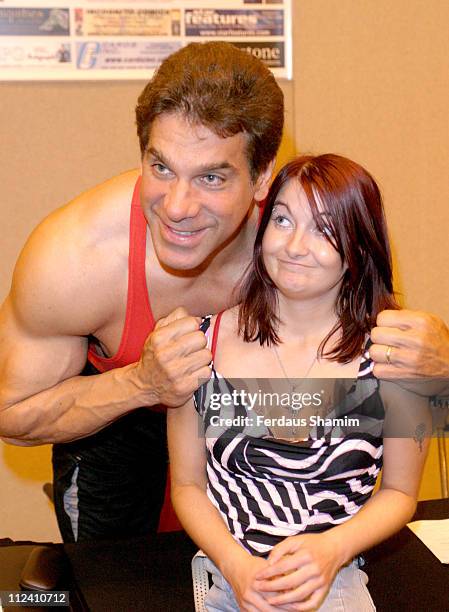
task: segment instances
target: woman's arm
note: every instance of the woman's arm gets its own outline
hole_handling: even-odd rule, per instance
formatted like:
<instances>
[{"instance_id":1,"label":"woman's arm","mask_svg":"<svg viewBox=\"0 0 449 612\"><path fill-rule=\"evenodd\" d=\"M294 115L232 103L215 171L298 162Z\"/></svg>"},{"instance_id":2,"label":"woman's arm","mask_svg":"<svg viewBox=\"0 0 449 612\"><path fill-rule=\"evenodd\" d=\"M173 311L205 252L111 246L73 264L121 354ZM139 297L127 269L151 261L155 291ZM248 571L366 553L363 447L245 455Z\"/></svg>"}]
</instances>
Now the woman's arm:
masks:
<instances>
[{"instance_id":1,"label":"woman's arm","mask_svg":"<svg viewBox=\"0 0 449 612\"><path fill-rule=\"evenodd\" d=\"M258 610L268 612L275 610L252 586L255 574L267 566L267 561L251 555L234 540L218 511L207 497L206 490L207 481L205 439L202 433L202 423L191 401L182 407L168 410L168 440L170 460L172 502L179 519L187 532L195 542L213 561L231 585L242 610Z\"/></svg>"},{"instance_id":2,"label":"woman's arm","mask_svg":"<svg viewBox=\"0 0 449 612\"><path fill-rule=\"evenodd\" d=\"M382 397L389 413L387 421L392 418L396 425L404 414L404 428L402 432L396 428L396 435L416 430L421 433L415 437L384 437L384 464L381 487L356 515L344 523L320 534L308 534L287 538L273 549L269 558L270 569L261 571L256 577L263 580L256 586L261 590L287 591L268 598L273 605L290 605L292 610L313 610L323 601L338 570L359 553L386 539L403 527L414 514L420 480L427 452L431 428L430 413L427 400L401 388L392 383L383 383ZM282 578L270 579L282 573L288 574ZM427 437L422 435L425 427Z\"/></svg>"}]
</instances>

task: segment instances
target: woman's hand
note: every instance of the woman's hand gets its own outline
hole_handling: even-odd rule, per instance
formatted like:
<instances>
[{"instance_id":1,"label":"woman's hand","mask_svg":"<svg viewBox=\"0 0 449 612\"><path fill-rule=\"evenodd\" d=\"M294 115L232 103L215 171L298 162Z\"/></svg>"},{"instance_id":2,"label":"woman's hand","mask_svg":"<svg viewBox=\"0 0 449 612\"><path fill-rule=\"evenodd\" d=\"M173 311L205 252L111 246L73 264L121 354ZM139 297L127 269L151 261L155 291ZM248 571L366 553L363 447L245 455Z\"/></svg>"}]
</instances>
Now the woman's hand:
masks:
<instances>
[{"instance_id":1,"label":"woman's hand","mask_svg":"<svg viewBox=\"0 0 449 612\"><path fill-rule=\"evenodd\" d=\"M255 575L269 568L268 561L260 557L248 555L244 560L240 562L233 573L227 577L239 605L239 609L243 612L273 612L282 609L269 604L266 598L277 593L268 589L262 593L256 588Z\"/></svg>"},{"instance_id":2,"label":"woman's hand","mask_svg":"<svg viewBox=\"0 0 449 612\"><path fill-rule=\"evenodd\" d=\"M328 592L336 574L344 562L343 552L331 529L324 533L293 536L287 538L273 548L268 558L268 566L256 573L256 588L263 593L268 603L274 606L282 606L282 609L303 611L314 610L319 607ZM274 595L268 592L277 591Z\"/></svg>"}]
</instances>

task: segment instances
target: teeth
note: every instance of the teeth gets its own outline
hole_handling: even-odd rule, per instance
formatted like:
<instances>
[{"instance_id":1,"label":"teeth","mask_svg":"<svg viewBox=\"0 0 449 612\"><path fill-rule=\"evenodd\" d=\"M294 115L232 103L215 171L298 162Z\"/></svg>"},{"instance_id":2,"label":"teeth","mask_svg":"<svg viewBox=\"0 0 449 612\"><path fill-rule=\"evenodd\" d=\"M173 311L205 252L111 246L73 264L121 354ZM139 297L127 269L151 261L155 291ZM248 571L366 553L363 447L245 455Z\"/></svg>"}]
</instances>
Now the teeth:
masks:
<instances>
[{"instance_id":1,"label":"teeth","mask_svg":"<svg viewBox=\"0 0 449 612\"><path fill-rule=\"evenodd\" d=\"M190 236L195 234L197 232L195 231L183 231L175 230L171 228L171 231L176 234L180 236Z\"/></svg>"}]
</instances>

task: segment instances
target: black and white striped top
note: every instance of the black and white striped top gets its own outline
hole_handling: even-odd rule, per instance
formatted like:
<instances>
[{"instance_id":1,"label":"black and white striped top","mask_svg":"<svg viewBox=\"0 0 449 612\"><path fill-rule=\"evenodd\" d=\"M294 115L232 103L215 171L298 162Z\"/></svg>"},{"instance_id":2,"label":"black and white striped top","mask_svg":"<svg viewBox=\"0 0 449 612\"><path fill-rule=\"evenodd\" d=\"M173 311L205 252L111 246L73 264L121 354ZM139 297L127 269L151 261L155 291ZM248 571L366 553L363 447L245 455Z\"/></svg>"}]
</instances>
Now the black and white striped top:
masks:
<instances>
[{"instance_id":1,"label":"black and white striped top","mask_svg":"<svg viewBox=\"0 0 449 612\"><path fill-rule=\"evenodd\" d=\"M217 414L216 406L212 411L210 404L211 393L233 392L231 383L217 373L212 363L212 378L195 392L195 407L203 419L207 454L208 497L220 513L234 538L253 554L264 556L279 542L288 536L322 531L346 521L357 512L370 497L382 464L382 427L384 411L377 380L372 373L372 363L366 352L361 362L357 380L338 406L337 415L365 416L363 432L317 427L306 441L293 443L271 437L266 426L249 427L243 423L226 428L212 426L211 417ZM219 408L225 417L245 416L248 409L237 400L232 406ZM209 336L210 317L205 317L202 326L203 331ZM370 424L368 434L366 426L367 420Z\"/></svg>"}]
</instances>

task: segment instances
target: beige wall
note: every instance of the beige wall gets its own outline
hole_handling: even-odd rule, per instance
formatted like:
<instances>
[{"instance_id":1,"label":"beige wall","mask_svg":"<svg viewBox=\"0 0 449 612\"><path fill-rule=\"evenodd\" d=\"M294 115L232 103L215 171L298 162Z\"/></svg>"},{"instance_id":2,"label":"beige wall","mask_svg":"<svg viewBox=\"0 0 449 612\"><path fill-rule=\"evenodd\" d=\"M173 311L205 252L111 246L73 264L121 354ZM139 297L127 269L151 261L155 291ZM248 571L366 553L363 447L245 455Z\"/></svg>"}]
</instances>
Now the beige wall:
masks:
<instances>
[{"instance_id":1,"label":"beige wall","mask_svg":"<svg viewBox=\"0 0 449 612\"><path fill-rule=\"evenodd\" d=\"M447 36L449 21L449 3L445 0L296 0L295 5L294 67L296 144L301 151L325 152L330 151L347 155L366 166L378 180L383 191L396 262L396 287L405 294L406 302L410 307L436 312L449 322L449 293L447 280L449 267L448 231L449 227L449 55L447 51Z\"/></svg>"},{"instance_id":2,"label":"beige wall","mask_svg":"<svg viewBox=\"0 0 449 612\"><path fill-rule=\"evenodd\" d=\"M449 216L447 177L449 173L448 118L449 99L447 39L449 4L444 0L394 0L294 0L294 83L282 83L287 103L287 128L280 160L284 161L292 155L295 141L299 151L331 151L345 154L366 165L379 181L384 195L397 263L397 284L410 306L434 311L449 321L449 297L446 280L449 258L447 239ZM84 189L138 163L138 150L133 121L133 110L142 82L108 83L0 83L0 226L2 230L2 267L0 271L0 300L7 294L13 264L24 240L36 223L53 209ZM13 448L0 444L0 536L28 539L58 539L51 509L41 491L42 483L50 479L48 446L38 449ZM421 492L423 498L440 496L436 450L433 446Z\"/></svg>"}]
</instances>

